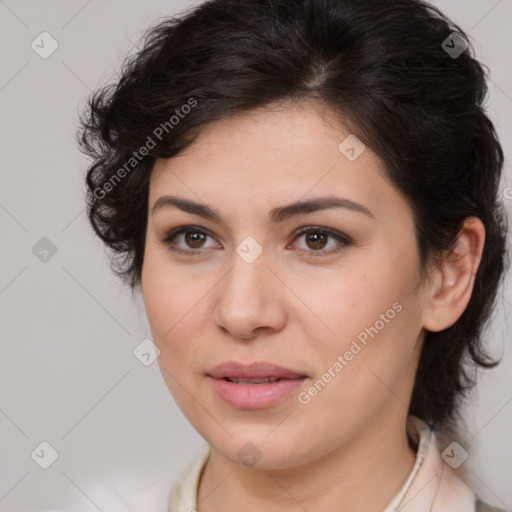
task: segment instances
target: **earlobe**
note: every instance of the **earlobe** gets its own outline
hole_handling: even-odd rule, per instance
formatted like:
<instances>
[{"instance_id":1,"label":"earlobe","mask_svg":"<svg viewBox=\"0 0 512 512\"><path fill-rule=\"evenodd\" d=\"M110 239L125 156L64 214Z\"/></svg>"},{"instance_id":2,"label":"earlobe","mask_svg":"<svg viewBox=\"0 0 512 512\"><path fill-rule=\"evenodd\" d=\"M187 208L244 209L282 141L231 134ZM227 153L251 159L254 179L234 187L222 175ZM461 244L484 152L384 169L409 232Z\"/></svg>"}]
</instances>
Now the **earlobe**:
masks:
<instances>
[{"instance_id":1,"label":"earlobe","mask_svg":"<svg viewBox=\"0 0 512 512\"><path fill-rule=\"evenodd\" d=\"M430 277L429 284L426 289L427 294L423 322L423 327L429 331L436 332L446 329L455 323L461 316L470 300L477 271L481 260L485 239L485 228L481 220L476 217L468 217L464 222L459 232L454 249L442 261Z\"/></svg>"}]
</instances>

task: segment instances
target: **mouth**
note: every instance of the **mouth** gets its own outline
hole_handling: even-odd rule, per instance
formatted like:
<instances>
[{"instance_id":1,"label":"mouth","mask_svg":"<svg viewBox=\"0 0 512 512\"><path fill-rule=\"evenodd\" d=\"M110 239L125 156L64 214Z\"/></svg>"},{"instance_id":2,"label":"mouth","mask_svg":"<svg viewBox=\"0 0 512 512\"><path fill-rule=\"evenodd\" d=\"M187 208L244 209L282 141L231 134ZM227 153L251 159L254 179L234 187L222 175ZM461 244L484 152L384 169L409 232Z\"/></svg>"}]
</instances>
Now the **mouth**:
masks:
<instances>
[{"instance_id":1,"label":"mouth","mask_svg":"<svg viewBox=\"0 0 512 512\"><path fill-rule=\"evenodd\" d=\"M291 380L302 379L308 377L306 374L268 362L255 362L247 364L243 364L235 362L226 362L218 365L211 369L207 376L217 379L225 379L231 382L247 384L259 384L273 382L286 379Z\"/></svg>"},{"instance_id":2,"label":"mouth","mask_svg":"<svg viewBox=\"0 0 512 512\"><path fill-rule=\"evenodd\" d=\"M213 368L207 375L217 396L225 403L236 409L248 409L252 410L267 408L277 404L301 387L308 376L302 373L267 362L258 362L245 365L234 362L226 362Z\"/></svg>"},{"instance_id":3,"label":"mouth","mask_svg":"<svg viewBox=\"0 0 512 512\"><path fill-rule=\"evenodd\" d=\"M223 379L229 382L237 384L246 385L252 385L265 384L277 382L283 380L289 380L291 379L275 378L261 378L257 379L253 378L252 379L246 378L232 378L224 377Z\"/></svg>"}]
</instances>

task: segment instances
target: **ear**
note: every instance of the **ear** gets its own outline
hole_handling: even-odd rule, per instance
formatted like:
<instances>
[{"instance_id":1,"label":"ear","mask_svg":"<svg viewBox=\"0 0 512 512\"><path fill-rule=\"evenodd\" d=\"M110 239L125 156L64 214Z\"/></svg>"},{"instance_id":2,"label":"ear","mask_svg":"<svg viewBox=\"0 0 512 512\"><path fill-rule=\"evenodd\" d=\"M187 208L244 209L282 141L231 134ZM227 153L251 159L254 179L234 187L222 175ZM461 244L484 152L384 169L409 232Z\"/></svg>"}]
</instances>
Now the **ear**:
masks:
<instances>
[{"instance_id":1,"label":"ear","mask_svg":"<svg viewBox=\"0 0 512 512\"><path fill-rule=\"evenodd\" d=\"M429 283L426 287L427 301L423 316L423 327L430 331L436 332L447 328L454 324L460 317L469 303L474 284L475 277L481 260L485 238L485 228L481 220L476 217L467 217L464 222L458 234L455 247L443 260L430 277Z\"/></svg>"}]
</instances>

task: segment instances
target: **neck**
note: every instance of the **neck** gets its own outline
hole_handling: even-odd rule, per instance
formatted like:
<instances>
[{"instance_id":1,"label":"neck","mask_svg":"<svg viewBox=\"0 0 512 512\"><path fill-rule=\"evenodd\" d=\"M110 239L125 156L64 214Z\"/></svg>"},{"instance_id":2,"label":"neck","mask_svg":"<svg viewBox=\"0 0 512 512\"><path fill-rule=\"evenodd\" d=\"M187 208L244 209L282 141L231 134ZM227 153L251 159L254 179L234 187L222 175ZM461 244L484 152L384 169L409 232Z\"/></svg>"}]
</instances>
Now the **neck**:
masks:
<instances>
[{"instance_id":1,"label":"neck","mask_svg":"<svg viewBox=\"0 0 512 512\"><path fill-rule=\"evenodd\" d=\"M388 421L376 420L346 443L335 450L307 464L284 469L272 470L245 467L228 460L212 448L201 478L198 491L197 508L199 512L227 512L235 509L239 512L252 512L259 510L282 512L304 510L319 512L335 510L352 511L359 510L381 512L398 492L412 470L415 460L415 453L409 444L405 429L405 414L387 415Z\"/></svg>"}]
</instances>

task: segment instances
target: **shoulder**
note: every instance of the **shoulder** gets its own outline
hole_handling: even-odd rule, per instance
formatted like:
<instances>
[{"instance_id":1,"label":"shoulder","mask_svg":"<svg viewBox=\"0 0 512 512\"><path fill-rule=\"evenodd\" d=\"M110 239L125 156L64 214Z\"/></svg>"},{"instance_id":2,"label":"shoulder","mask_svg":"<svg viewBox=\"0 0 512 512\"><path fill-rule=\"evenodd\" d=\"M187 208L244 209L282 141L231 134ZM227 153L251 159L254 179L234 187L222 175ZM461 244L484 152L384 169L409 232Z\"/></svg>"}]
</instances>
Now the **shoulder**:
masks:
<instances>
[{"instance_id":1,"label":"shoulder","mask_svg":"<svg viewBox=\"0 0 512 512\"><path fill-rule=\"evenodd\" d=\"M506 512L504 509L498 508L490 505L478 499L477 499L475 503L475 512Z\"/></svg>"}]
</instances>

